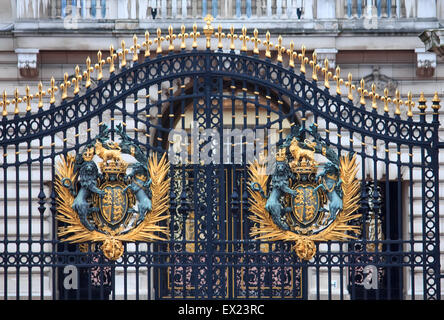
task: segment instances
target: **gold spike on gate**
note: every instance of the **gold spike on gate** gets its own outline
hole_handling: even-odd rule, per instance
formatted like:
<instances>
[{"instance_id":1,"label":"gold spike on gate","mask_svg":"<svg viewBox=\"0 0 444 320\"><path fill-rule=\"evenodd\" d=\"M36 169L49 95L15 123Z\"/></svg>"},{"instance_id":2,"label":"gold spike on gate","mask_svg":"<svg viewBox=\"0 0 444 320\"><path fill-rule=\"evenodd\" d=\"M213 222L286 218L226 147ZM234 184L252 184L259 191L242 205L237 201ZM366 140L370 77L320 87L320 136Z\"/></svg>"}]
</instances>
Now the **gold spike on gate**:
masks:
<instances>
[{"instance_id":1,"label":"gold spike on gate","mask_svg":"<svg viewBox=\"0 0 444 320\"><path fill-rule=\"evenodd\" d=\"M219 23L218 27L218 31L213 35L218 39L218 46L217 44L218 49L222 49L223 47L222 39L225 38L225 33L222 32L222 27Z\"/></svg>"},{"instance_id":2,"label":"gold spike on gate","mask_svg":"<svg viewBox=\"0 0 444 320\"><path fill-rule=\"evenodd\" d=\"M395 115L399 116L401 114L400 107L403 103L403 102L400 98L400 94L399 90L396 90L395 94L395 98L392 101L396 108L395 111Z\"/></svg>"},{"instance_id":3,"label":"gold spike on gate","mask_svg":"<svg viewBox=\"0 0 444 320\"><path fill-rule=\"evenodd\" d=\"M365 96L368 95L368 91L365 88L365 82L363 78L362 78L360 82L360 86L357 90L360 95L360 99L359 103L363 106L365 106L366 102L365 100Z\"/></svg>"},{"instance_id":4,"label":"gold spike on gate","mask_svg":"<svg viewBox=\"0 0 444 320\"><path fill-rule=\"evenodd\" d=\"M144 53L145 58L149 57L150 55L150 47L152 44L153 43L151 39L150 41L150 34L147 30L145 33L145 40L142 44L142 45L145 49L145 55Z\"/></svg>"},{"instance_id":5,"label":"gold spike on gate","mask_svg":"<svg viewBox=\"0 0 444 320\"><path fill-rule=\"evenodd\" d=\"M295 66L295 58L297 58L297 52L295 52L294 47L294 43L292 40L290 43L289 49L286 50L286 52L289 57L289 67L294 68Z\"/></svg>"},{"instance_id":6,"label":"gold spike on gate","mask_svg":"<svg viewBox=\"0 0 444 320\"><path fill-rule=\"evenodd\" d=\"M132 50L133 55L132 60L133 62L137 62L139 60L138 51L141 47L139 43L138 45L138 39L136 35L134 33L133 40L133 44L130 49L131 52Z\"/></svg>"},{"instance_id":7,"label":"gold spike on gate","mask_svg":"<svg viewBox=\"0 0 444 320\"><path fill-rule=\"evenodd\" d=\"M43 107L43 96L47 94L45 93L47 92L43 91L43 85L41 81L40 81L38 85L38 92L34 95L39 98L38 103L38 108L40 111Z\"/></svg>"},{"instance_id":8,"label":"gold spike on gate","mask_svg":"<svg viewBox=\"0 0 444 320\"><path fill-rule=\"evenodd\" d=\"M109 48L110 53L109 58L108 56L106 60L109 65L110 65L109 70L109 71L111 74L115 72L115 66L114 62L117 58L118 56L115 52L114 54L114 49L113 45L110 45L110 50Z\"/></svg>"},{"instance_id":9,"label":"gold spike on gate","mask_svg":"<svg viewBox=\"0 0 444 320\"><path fill-rule=\"evenodd\" d=\"M330 88L329 79L331 76L332 78L332 74L329 70L329 62L327 58L324 61L324 66L321 70L324 74L324 87L328 89Z\"/></svg>"},{"instance_id":10,"label":"gold spike on gate","mask_svg":"<svg viewBox=\"0 0 444 320\"><path fill-rule=\"evenodd\" d=\"M14 99L10 102L15 105L14 112L15 115L18 115L19 113L19 105L22 101L22 98L19 97L19 92L17 87L14 92Z\"/></svg>"},{"instance_id":11,"label":"gold spike on gate","mask_svg":"<svg viewBox=\"0 0 444 320\"><path fill-rule=\"evenodd\" d=\"M308 57L305 57L306 48L305 45L302 45L301 49L301 53L299 54L298 55L298 59L299 59L301 64L300 71L301 73L305 74L306 71L305 64L307 64L309 61Z\"/></svg>"},{"instance_id":12,"label":"gold spike on gate","mask_svg":"<svg viewBox=\"0 0 444 320\"><path fill-rule=\"evenodd\" d=\"M0 100L0 106L4 107L3 108L2 115L2 117L6 117L8 115L7 108L7 107L10 103L9 99L8 101L7 98L7 94L5 89L3 93L3 98L1 102Z\"/></svg>"},{"instance_id":13,"label":"gold spike on gate","mask_svg":"<svg viewBox=\"0 0 444 320\"><path fill-rule=\"evenodd\" d=\"M121 63L120 64L122 68L126 66L127 63L126 56L127 55L129 51L126 47L125 45L125 41L123 39L121 42L121 50L118 54L118 55L121 59Z\"/></svg>"},{"instance_id":14,"label":"gold spike on gate","mask_svg":"<svg viewBox=\"0 0 444 320\"><path fill-rule=\"evenodd\" d=\"M259 55L258 43L259 44L261 43L261 41L258 37L258 30L256 29L254 29L253 34L253 36L250 41L254 43L253 54L258 55Z\"/></svg>"},{"instance_id":15,"label":"gold spike on gate","mask_svg":"<svg viewBox=\"0 0 444 320\"><path fill-rule=\"evenodd\" d=\"M348 80L345 84L348 89L348 94L347 96L350 101L353 101L354 99L353 94L353 90L357 89L356 88L354 84L353 86L352 78L352 74L350 73L348 73Z\"/></svg>"},{"instance_id":16,"label":"gold spike on gate","mask_svg":"<svg viewBox=\"0 0 444 320\"><path fill-rule=\"evenodd\" d=\"M162 42L166 39L162 36L161 35L161 30L159 27L157 30L157 38L154 39L154 43L158 44L157 45L156 52L157 54L161 54L162 52Z\"/></svg>"},{"instance_id":17,"label":"gold spike on gate","mask_svg":"<svg viewBox=\"0 0 444 320\"><path fill-rule=\"evenodd\" d=\"M408 93L408 97L406 101L405 100L405 105L406 105L408 109L407 113L407 117L411 118L412 116L413 118L412 108L413 108L415 104L416 103L412 101L412 94L410 90Z\"/></svg>"},{"instance_id":18,"label":"gold spike on gate","mask_svg":"<svg viewBox=\"0 0 444 320\"><path fill-rule=\"evenodd\" d=\"M58 91L58 87L55 85L55 81L54 77L52 77L50 82L50 86L51 86L47 91L49 95L50 93L50 104L54 104L56 100L55 97L55 92Z\"/></svg>"},{"instance_id":19,"label":"gold spike on gate","mask_svg":"<svg viewBox=\"0 0 444 320\"><path fill-rule=\"evenodd\" d=\"M274 46L272 45L274 44L270 41L271 35L269 31L267 31L266 35L266 39L263 43L263 44L266 48L265 55L267 58L271 58L271 54L270 47Z\"/></svg>"},{"instance_id":20,"label":"gold spike on gate","mask_svg":"<svg viewBox=\"0 0 444 320\"><path fill-rule=\"evenodd\" d=\"M102 52L99 50L97 53L98 61L95 65L94 67L97 71L98 69L97 80L99 81L103 79L103 66L106 62L106 61L102 59Z\"/></svg>"},{"instance_id":21,"label":"gold spike on gate","mask_svg":"<svg viewBox=\"0 0 444 320\"><path fill-rule=\"evenodd\" d=\"M74 86L74 92L73 90L74 95L77 95L79 93L80 89L80 84L83 77L80 74L80 69L78 65L77 65L75 69L75 74L74 78L71 79L71 81Z\"/></svg>"},{"instance_id":22,"label":"gold spike on gate","mask_svg":"<svg viewBox=\"0 0 444 320\"><path fill-rule=\"evenodd\" d=\"M186 29L184 25L182 25L181 28L181 32L182 33L178 34L178 38L181 39L181 43L180 48L182 50L186 49L186 45L185 41L189 36L189 34L185 32L185 28Z\"/></svg>"},{"instance_id":23,"label":"gold spike on gate","mask_svg":"<svg viewBox=\"0 0 444 320\"><path fill-rule=\"evenodd\" d=\"M277 51L277 61L281 63L283 62L283 58L282 53L286 52L285 51L285 47L283 47L282 42L282 36L279 36L278 39L278 44L274 46Z\"/></svg>"},{"instance_id":24,"label":"gold spike on gate","mask_svg":"<svg viewBox=\"0 0 444 320\"><path fill-rule=\"evenodd\" d=\"M242 34L242 35L239 36L239 40L243 41L242 42L241 49L242 52L246 52L247 50L247 41L249 41L249 37L247 35L247 30L245 26L243 26L241 30Z\"/></svg>"},{"instance_id":25,"label":"gold spike on gate","mask_svg":"<svg viewBox=\"0 0 444 320\"><path fill-rule=\"evenodd\" d=\"M32 100L34 96L31 93L30 95L30 90L29 86L26 86L25 93L26 93L24 97L23 96L23 101L26 102L26 111L28 114L31 110L31 100Z\"/></svg>"},{"instance_id":26,"label":"gold spike on gate","mask_svg":"<svg viewBox=\"0 0 444 320\"><path fill-rule=\"evenodd\" d=\"M379 99L379 94L376 93L376 85L373 83L371 87L371 93L370 91L369 96L372 100L372 105L371 105L373 110L377 111L378 108L376 100Z\"/></svg>"},{"instance_id":27,"label":"gold spike on gate","mask_svg":"<svg viewBox=\"0 0 444 320\"><path fill-rule=\"evenodd\" d=\"M169 41L169 45L168 50L169 52L174 51L175 48L173 42L176 39L177 35L173 33L173 28L171 24L168 28L168 35L166 36L166 40Z\"/></svg>"},{"instance_id":28,"label":"gold spike on gate","mask_svg":"<svg viewBox=\"0 0 444 320\"><path fill-rule=\"evenodd\" d=\"M312 55L312 59L309 63L312 68L312 80L317 81L318 81L318 77L317 75L318 71L322 68L317 64L317 55L316 51L313 51Z\"/></svg>"},{"instance_id":29,"label":"gold spike on gate","mask_svg":"<svg viewBox=\"0 0 444 320\"><path fill-rule=\"evenodd\" d=\"M197 31L197 25L195 22L193 25L193 31L194 32L190 33L190 37L193 38L192 47L193 49L197 48L197 38L201 37L200 36L200 32ZM234 29L233 26L232 28Z\"/></svg>"},{"instance_id":30,"label":"gold spike on gate","mask_svg":"<svg viewBox=\"0 0 444 320\"><path fill-rule=\"evenodd\" d=\"M380 98L384 103L384 113L387 114L388 114L389 110L388 104L393 100L388 96L388 88L385 88L384 91L384 96L381 96Z\"/></svg>"},{"instance_id":31,"label":"gold spike on gate","mask_svg":"<svg viewBox=\"0 0 444 320\"><path fill-rule=\"evenodd\" d=\"M340 77L340 68L341 67L337 66L335 72L335 76L333 78L334 81L336 81L336 92L340 97L341 93L340 87L343 83L345 81L341 78Z\"/></svg>"},{"instance_id":32,"label":"gold spike on gate","mask_svg":"<svg viewBox=\"0 0 444 320\"><path fill-rule=\"evenodd\" d=\"M85 86L87 88L89 88L91 85L92 84L91 79L91 74L94 70L94 69L91 65L91 61L90 57L87 57L86 64L86 69L83 73L83 77L86 79Z\"/></svg>"},{"instance_id":33,"label":"gold spike on gate","mask_svg":"<svg viewBox=\"0 0 444 320\"><path fill-rule=\"evenodd\" d=\"M65 72L64 77L64 83L60 85L60 89L62 90L62 95L61 97L62 101L66 99L68 96L68 88L71 84L71 83L68 79L69 76L68 73Z\"/></svg>"}]
</instances>

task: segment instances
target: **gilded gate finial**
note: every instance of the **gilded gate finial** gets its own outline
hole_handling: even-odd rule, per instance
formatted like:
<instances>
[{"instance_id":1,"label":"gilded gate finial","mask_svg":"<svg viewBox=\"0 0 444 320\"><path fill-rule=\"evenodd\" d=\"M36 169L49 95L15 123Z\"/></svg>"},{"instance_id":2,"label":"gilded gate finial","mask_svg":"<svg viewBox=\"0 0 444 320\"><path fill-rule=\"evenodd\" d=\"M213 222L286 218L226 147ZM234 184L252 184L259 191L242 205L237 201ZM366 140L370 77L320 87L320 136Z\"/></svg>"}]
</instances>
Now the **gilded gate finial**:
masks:
<instances>
[{"instance_id":1,"label":"gilded gate finial","mask_svg":"<svg viewBox=\"0 0 444 320\"><path fill-rule=\"evenodd\" d=\"M365 80L362 78L360 82L360 87L358 88L358 92L360 95L360 103L363 107L366 104L365 97L368 93L368 91L364 89L365 85Z\"/></svg>"},{"instance_id":2,"label":"gilded gate finial","mask_svg":"<svg viewBox=\"0 0 444 320\"><path fill-rule=\"evenodd\" d=\"M347 96L350 101L353 101L354 97L353 96L353 90L355 90L355 85L353 85L352 80L352 74L350 73L348 73L348 80L345 84L348 89L348 96Z\"/></svg>"},{"instance_id":3,"label":"gilded gate finial","mask_svg":"<svg viewBox=\"0 0 444 320\"><path fill-rule=\"evenodd\" d=\"M214 32L214 28L211 24L211 23L213 20L213 19L212 15L208 14L204 19L204 20L206 23L206 24L203 29L203 31L206 37L206 47L207 49L211 48L211 39L212 35Z\"/></svg>"},{"instance_id":4,"label":"gilded gate finial","mask_svg":"<svg viewBox=\"0 0 444 320\"><path fill-rule=\"evenodd\" d=\"M418 108L420 111L420 115L424 115L425 114L426 104L427 101L424 96L424 94L421 90L419 101L418 99Z\"/></svg>"},{"instance_id":5,"label":"gilded gate finial","mask_svg":"<svg viewBox=\"0 0 444 320\"><path fill-rule=\"evenodd\" d=\"M65 72L64 77L64 83L60 85L60 89L62 90L62 94L61 99L64 100L68 97L68 93L67 92L68 88L71 84L72 83L68 80L69 76L68 73Z\"/></svg>"},{"instance_id":6,"label":"gilded gate finial","mask_svg":"<svg viewBox=\"0 0 444 320\"><path fill-rule=\"evenodd\" d=\"M400 107L403 103L403 102L400 98L400 94L399 90L396 90L395 95L395 99L393 99L393 105L394 103L396 107L395 111L395 115L399 116L401 114Z\"/></svg>"},{"instance_id":7,"label":"gilded gate finial","mask_svg":"<svg viewBox=\"0 0 444 320\"><path fill-rule=\"evenodd\" d=\"M247 41L249 41L249 37L247 35L247 29L244 25L241 30L242 30L242 35L239 36L239 40L243 41L242 42L241 51L246 52L247 50Z\"/></svg>"},{"instance_id":8,"label":"gilded gate finial","mask_svg":"<svg viewBox=\"0 0 444 320\"><path fill-rule=\"evenodd\" d=\"M175 50L173 42L175 40L177 36L173 32L173 28L171 24L168 29L168 33L170 33L166 36L166 40L170 42L168 49L170 52Z\"/></svg>"},{"instance_id":9,"label":"gilded gate finial","mask_svg":"<svg viewBox=\"0 0 444 320\"><path fill-rule=\"evenodd\" d=\"M181 39L181 43L180 48L182 50L186 49L186 45L185 41L189 36L189 34L187 33L185 33L185 27L183 24L181 27L181 32L182 33L178 34L178 38Z\"/></svg>"},{"instance_id":10,"label":"gilded gate finial","mask_svg":"<svg viewBox=\"0 0 444 320\"><path fill-rule=\"evenodd\" d=\"M329 63L327 57L324 61L324 66L321 70L324 74L324 84L325 88L329 89L330 88L329 79L330 78L332 77L332 74L329 70Z\"/></svg>"},{"instance_id":11,"label":"gilded gate finial","mask_svg":"<svg viewBox=\"0 0 444 320\"><path fill-rule=\"evenodd\" d=\"M222 27L219 23L218 27L218 31L213 35L218 39L218 49L223 49L223 46L222 39L225 38L225 33L222 32Z\"/></svg>"},{"instance_id":12,"label":"gilded gate finial","mask_svg":"<svg viewBox=\"0 0 444 320\"><path fill-rule=\"evenodd\" d=\"M80 83L82 79L82 77L80 74L80 69L78 65L77 65L75 69L75 75L72 79L71 81L74 86L74 92L73 90L74 95L77 95L79 93L80 89Z\"/></svg>"},{"instance_id":13,"label":"gilded gate finial","mask_svg":"<svg viewBox=\"0 0 444 320\"><path fill-rule=\"evenodd\" d=\"M274 46L272 45L274 44L270 41L271 35L269 31L267 31L266 35L266 39L263 43L266 48L265 56L268 58L271 58L271 54L270 47Z\"/></svg>"},{"instance_id":14,"label":"gilded gate finial","mask_svg":"<svg viewBox=\"0 0 444 320\"><path fill-rule=\"evenodd\" d=\"M440 108L440 101L441 101L439 97L437 92L436 91L432 100L432 108L434 112L434 114L438 114L438 112Z\"/></svg>"},{"instance_id":15,"label":"gilded gate finial","mask_svg":"<svg viewBox=\"0 0 444 320\"><path fill-rule=\"evenodd\" d=\"M3 99L0 103L0 107L1 106L3 107L2 116L5 117L8 115L7 111L7 107L10 103L9 99L8 101L7 99L7 95L6 90L4 90L3 95Z\"/></svg>"},{"instance_id":16,"label":"gilded gate finial","mask_svg":"<svg viewBox=\"0 0 444 320\"><path fill-rule=\"evenodd\" d=\"M316 51L313 51L312 58L312 59L309 63L313 70L312 73L312 80L317 81L318 81L317 71L321 68L317 63L317 55Z\"/></svg>"},{"instance_id":17,"label":"gilded gate finial","mask_svg":"<svg viewBox=\"0 0 444 320\"><path fill-rule=\"evenodd\" d=\"M43 108L43 96L47 94L45 93L47 92L43 91L43 85L41 81L40 81L38 85L38 93L36 93L36 95L38 98L39 99L38 104L38 108L39 110Z\"/></svg>"},{"instance_id":18,"label":"gilded gate finial","mask_svg":"<svg viewBox=\"0 0 444 320\"><path fill-rule=\"evenodd\" d=\"M122 47L120 52L118 54L120 58L121 56L121 62L120 64L122 68L126 66L127 63L126 56L127 55L129 51L125 46L125 42L123 39L121 42L121 47Z\"/></svg>"},{"instance_id":19,"label":"gilded gate finial","mask_svg":"<svg viewBox=\"0 0 444 320\"><path fill-rule=\"evenodd\" d=\"M193 25L193 31L194 32L190 33L190 37L194 38L193 39L192 46L193 49L197 48L197 38L200 37L200 32L197 31L197 25L195 22Z\"/></svg>"},{"instance_id":20,"label":"gilded gate finial","mask_svg":"<svg viewBox=\"0 0 444 320\"><path fill-rule=\"evenodd\" d=\"M405 101L405 105L406 105L408 109L407 113L407 117L411 118L412 116L413 118L412 108L413 108L415 104L416 103L412 101L412 95L411 91L409 91L407 96L407 100Z\"/></svg>"},{"instance_id":21,"label":"gilded gate finial","mask_svg":"<svg viewBox=\"0 0 444 320\"><path fill-rule=\"evenodd\" d=\"M345 81L341 78L340 77L340 67L338 66L336 67L335 76L333 78L336 82L336 91L337 95L341 95L341 92L340 87L343 83Z\"/></svg>"},{"instance_id":22,"label":"gilded gate finial","mask_svg":"<svg viewBox=\"0 0 444 320\"><path fill-rule=\"evenodd\" d=\"M14 97L16 97L12 100L12 104L16 105L15 106L14 113L16 116L19 112L19 103L23 102L22 101L22 98L19 97L19 92L17 87L14 92Z\"/></svg>"},{"instance_id":23,"label":"gilded gate finial","mask_svg":"<svg viewBox=\"0 0 444 320\"><path fill-rule=\"evenodd\" d=\"M138 45L138 39L136 35L134 33L133 38L133 46L131 46L130 50L132 51L133 55L132 60L133 62L137 62L139 59L138 55L138 51L141 47L139 43Z\"/></svg>"},{"instance_id":24,"label":"gilded gate finial","mask_svg":"<svg viewBox=\"0 0 444 320\"><path fill-rule=\"evenodd\" d=\"M258 30L256 29L255 28L253 32L253 36L250 41L254 43L253 54L258 55L259 53L258 45L259 43L260 45L261 41L258 37Z\"/></svg>"},{"instance_id":25,"label":"gilded gate finial","mask_svg":"<svg viewBox=\"0 0 444 320\"><path fill-rule=\"evenodd\" d=\"M373 110L377 111L377 107L378 108L376 100L379 99L379 94L376 93L376 85L373 83L371 87L371 93L370 91L369 95L372 100L372 106Z\"/></svg>"},{"instance_id":26,"label":"gilded gate finial","mask_svg":"<svg viewBox=\"0 0 444 320\"><path fill-rule=\"evenodd\" d=\"M294 49L294 43L295 42L291 41L289 47L290 45L289 49L286 50L286 52L289 57L289 67L293 68L295 67L295 63L294 61L296 57L297 59L297 54Z\"/></svg>"},{"instance_id":27,"label":"gilded gate finial","mask_svg":"<svg viewBox=\"0 0 444 320\"><path fill-rule=\"evenodd\" d=\"M54 104L56 100L55 97L55 92L58 91L58 87L56 86L55 85L55 81L54 77L52 77L50 82L50 86L51 86L47 91L49 95L50 93L50 104ZM88 58L89 60L89 57Z\"/></svg>"},{"instance_id":28,"label":"gilded gate finial","mask_svg":"<svg viewBox=\"0 0 444 320\"><path fill-rule=\"evenodd\" d=\"M111 74L115 72L115 67L114 62L117 58L117 54L115 52L114 54L114 49L113 45L110 45L110 54L108 58L107 56L107 63L109 63L110 64L109 71Z\"/></svg>"},{"instance_id":29,"label":"gilded gate finial","mask_svg":"<svg viewBox=\"0 0 444 320\"><path fill-rule=\"evenodd\" d=\"M152 41L149 37L150 37L150 34L147 30L145 33L145 40L142 44L142 45L145 49L145 55L144 53L145 58L150 56L150 47L153 42Z\"/></svg>"},{"instance_id":30,"label":"gilded gate finial","mask_svg":"<svg viewBox=\"0 0 444 320\"><path fill-rule=\"evenodd\" d=\"M309 60L306 56L305 58L306 49L305 45L302 45L301 49L301 53L298 56L298 58L301 62L300 72L304 74L306 73L306 69L305 64L308 63Z\"/></svg>"},{"instance_id":31,"label":"gilded gate finial","mask_svg":"<svg viewBox=\"0 0 444 320\"><path fill-rule=\"evenodd\" d=\"M90 87L92 83L91 80L91 72L95 71L94 70L94 69L91 65L91 60L89 56L88 55L86 62L86 69L83 74L83 77L87 79L86 80L85 87L88 88Z\"/></svg>"},{"instance_id":32,"label":"gilded gate finial","mask_svg":"<svg viewBox=\"0 0 444 320\"><path fill-rule=\"evenodd\" d=\"M106 62L106 61L102 59L102 53L100 50L97 53L98 61L95 65L94 67L98 70L97 80L99 81L103 79L103 66Z\"/></svg>"},{"instance_id":33,"label":"gilded gate finial","mask_svg":"<svg viewBox=\"0 0 444 320\"><path fill-rule=\"evenodd\" d=\"M283 53L285 52L285 48L282 45L282 36L279 35L278 39L278 43L279 44L275 45L275 49L277 49L277 61L281 63L283 62L282 52Z\"/></svg>"},{"instance_id":34,"label":"gilded gate finial","mask_svg":"<svg viewBox=\"0 0 444 320\"><path fill-rule=\"evenodd\" d=\"M384 113L388 114L389 110L388 105L391 101L391 99L392 98L388 97L388 88L385 88L384 91L384 96L381 97L381 99L384 103Z\"/></svg>"},{"instance_id":35,"label":"gilded gate finial","mask_svg":"<svg viewBox=\"0 0 444 320\"><path fill-rule=\"evenodd\" d=\"M26 86L25 92L26 92L25 96L23 97L23 101L26 102L27 105L26 110L27 113L31 111L31 101L33 98L34 97L30 92L29 86Z\"/></svg>"}]
</instances>

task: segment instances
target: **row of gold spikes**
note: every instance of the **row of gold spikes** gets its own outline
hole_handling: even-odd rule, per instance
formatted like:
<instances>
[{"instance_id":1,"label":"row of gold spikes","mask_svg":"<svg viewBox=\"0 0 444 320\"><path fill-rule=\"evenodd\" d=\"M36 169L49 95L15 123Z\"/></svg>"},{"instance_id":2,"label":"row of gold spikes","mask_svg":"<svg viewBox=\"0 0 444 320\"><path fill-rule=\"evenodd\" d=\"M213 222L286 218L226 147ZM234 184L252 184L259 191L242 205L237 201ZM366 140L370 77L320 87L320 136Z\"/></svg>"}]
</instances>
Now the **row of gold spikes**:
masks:
<instances>
[{"instance_id":1,"label":"row of gold spikes","mask_svg":"<svg viewBox=\"0 0 444 320\"><path fill-rule=\"evenodd\" d=\"M60 88L62 101L68 98L68 88L73 84L75 96L79 93L82 80L86 78L85 87L91 87L91 74L96 68L97 72L97 80L103 80L103 66L108 62L110 74L115 72L115 62L119 56L121 67L125 67L127 63L126 55L131 51L133 55L132 59L134 63L139 60L138 50L143 46L145 50L145 58L150 57L150 47L153 43L150 37L150 33L145 31L145 40L140 46L137 36L133 35L133 46L128 50L123 39L121 43L121 50L117 53L111 44L110 53L106 60L102 59L102 51L97 51L97 62L93 67L89 56L86 60L86 68L82 74L78 65L75 69L75 75L69 82L69 75L65 73L63 82L59 87L55 85L55 79L51 78L49 90L44 91L41 81L38 86L38 92L33 95L29 93L30 89L27 85L25 96L20 97L17 88L14 93L15 98L11 101L7 100L7 93L3 92L3 99L0 103L0 107L3 107L2 117L7 116L6 106L11 103L15 105L14 115L19 113L19 103L26 102L26 112L31 110L31 100L36 97L39 99L38 104L39 109L43 107L43 96L47 94L50 96L50 105L56 102L55 94ZM318 81L318 72L321 71L324 75L324 87L330 89L330 78L336 82L336 95L342 95L341 85L345 84L348 92L347 96L350 101L354 100L353 91L357 90L360 97L358 102L362 105L366 104L365 96L368 96L372 101L372 109L377 110L377 99L383 101L385 114L389 112L389 103L393 103L395 107L395 115L401 115L400 107L404 104L408 107L407 116L413 117L412 108L416 105L412 100L412 93L409 92L405 101L401 100L400 94L397 89L394 99L388 96L388 88L384 89L384 95L376 94L376 84L372 84L370 93L365 88L365 82L362 78L358 89L352 82L352 74L349 73L346 81L340 77L340 66L336 67L334 76L330 70L328 58L324 60L323 66L317 63L317 55L314 50L311 60L305 56L306 48L302 45L300 54L294 50L294 44L292 40L287 50L282 44L282 39L280 35L275 46L278 63L283 63L283 54L287 54L289 59L289 67L295 68L295 59L299 60L301 73L306 74L306 64L312 66L312 80ZM233 25L230 29L230 34L223 34L221 24L215 33L211 23L213 17L209 16L205 17L206 25L203 31L206 38L206 47L211 48L211 37L218 38L218 48L223 49L222 38L230 38L230 50L236 50L234 41L238 39L242 42L241 51L247 52L247 41L254 42L253 54L259 54L258 44L263 44L265 48L265 56L270 59L273 45L270 40L271 36L267 31L264 41L258 38L258 30L255 29L251 38L247 35L247 29L243 26L241 35L235 35ZM175 47L173 41L177 38L181 39L180 50L186 49L185 40L189 37L193 39L192 48L197 48L197 40L200 36L195 23L190 34L185 32L185 28L183 24L179 35L174 34L173 27L169 25L167 37L163 37L160 27L157 31L157 37L153 40L157 44L156 53L162 54L162 41L169 41L168 51L174 51ZM426 101L422 92L417 105L423 113L426 106ZM436 111L440 108L438 95L435 91L432 108Z\"/></svg>"}]
</instances>

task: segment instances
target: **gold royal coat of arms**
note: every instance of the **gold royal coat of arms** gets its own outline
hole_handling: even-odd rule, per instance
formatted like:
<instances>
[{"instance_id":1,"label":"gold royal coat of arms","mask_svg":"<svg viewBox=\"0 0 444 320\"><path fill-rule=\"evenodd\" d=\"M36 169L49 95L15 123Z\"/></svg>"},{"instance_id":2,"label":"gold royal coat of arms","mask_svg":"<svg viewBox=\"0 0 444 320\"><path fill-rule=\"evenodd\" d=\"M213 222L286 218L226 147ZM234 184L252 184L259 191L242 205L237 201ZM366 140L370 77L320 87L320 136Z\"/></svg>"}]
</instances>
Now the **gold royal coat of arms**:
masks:
<instances>
[{"instance_id":1,"label":"gold royal coat of arms","mask_svg":"<svg viewBox=\"0 0 444 320\"><path fill-rule=\"evenodd\" d=\"M59 227L58 234L63 240L73 243L94 242L101 242L101 248L105 256L111 260L116 260L121 257L124 251L123 242L164 240L168 230L166 224L169 199L170 180L167 176L169 165L165 153L159 161L157 154L153 154L149 159L138 145L129 138L119 123L116 132L120 135L121 143L109 141L109 130L105 124L100 127L100 134L95 138L93 143L86 145L81 153L76 156L72 155L62 156L56 168L56 175L55 188L57 195L57 219L66 225ZM127 154L133 157L137 162L130 164L122 159L122 154ZM102 161L97 164L93 161L94 156L98 156ZM132 171L127 174L129 167Z\"/></svg>"},{"instance_id":2,"label":"gold royal coat of arms","mask_svg":"<svg viewBox=\"0 0 444 320\"><path fill-rule=\"evenodd\" d=\"M360 193L360 182L356 179L357 167L356 154L348 154L340 158L321 138L314 124L307 129L296 126L278 149L273 173L270 181L265 164L261 164L257 161L249 166L249 184L251 220L256 223L250 232L253 237L269 241L294 241L293 249L301 259L310 260L316 253L315 241L342 240L355 238L352 233L359 234L359 226L348 224L361 216L356 212L359 207ZM319 154L327 158L322 170L319 174L317 169L322 166L315 160L315 154ZM307 134L313 137L312 141L306 138ZM269 186L270 192L266 194Z\"/></svg>"}]
</instances>

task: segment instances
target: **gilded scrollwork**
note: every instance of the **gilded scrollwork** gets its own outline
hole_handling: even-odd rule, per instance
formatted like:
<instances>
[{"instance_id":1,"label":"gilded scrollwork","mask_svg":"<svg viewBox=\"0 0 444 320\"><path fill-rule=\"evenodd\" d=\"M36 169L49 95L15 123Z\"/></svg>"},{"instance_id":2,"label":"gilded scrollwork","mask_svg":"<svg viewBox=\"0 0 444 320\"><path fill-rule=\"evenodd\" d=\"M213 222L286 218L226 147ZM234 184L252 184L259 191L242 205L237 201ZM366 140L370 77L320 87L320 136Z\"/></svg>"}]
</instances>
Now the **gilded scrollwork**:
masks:
<instances>
[{"instance_id":1,"label":"gilded scrollwork","mask_svg":"<svg viewBox=\"0 0 444 320\"><path fill-rule=\"evenodd\" d=\"M361 215L356 213L359 206L359 181L355 178L357 171L356 155L350 154L340 157L322 141L315 125L307 129L298 128L291 133L280 147L276 155L275 171L271 176L271 183L269 183L270 176L266 174L265 165L258 162L251 164L249 169L250 179L249 191L252 216L249 218L257 224L251 229L251 235L259 239L275 241L279 240L294 241L293 249L301 259L310 260L316 253L315 241L342 240L354 238L349 232L359 233L359 227L347 224ZM317 174L318 168L322 166L314 159L317 152L329 160L324 164L321 172ZM307 132L313 137L313 142L306 138Z\"/></svg>"},{"instance_id":2,"label":"gilded scrollwork","mask_svg":"<svg viewBox=\"0 0 444 320\"><path fill-rule=\"evenodd\" d=\"M57 177L55 182L57 195L58 220L67 224L59 228L58 234L65 241L74 243L93 242L102 242L101 248L106 257L111 260L116 260L121 257L124 251L123 241L142 241L165 240L160 234L167 235L167 226L159 224L168 219L167 211L169 206L169 193L170 179L166 177L170 166L164 154L159 161L157 154L153 154L150 158L144 155L140 147L127 136L121 125L117 125L117 132L121 138L121 144L108 140L110 130L104 125L93 143L86 145L82 152L76 156L70 155L62 156L60 161L57 165ZM129 164L123 160L122 153L127 153L136 159L135 163ZM96 155L102 160L97 164L93 159ZM127 174L128 167L132 168L131 172Z\"/></svg>"}]
</instances>

